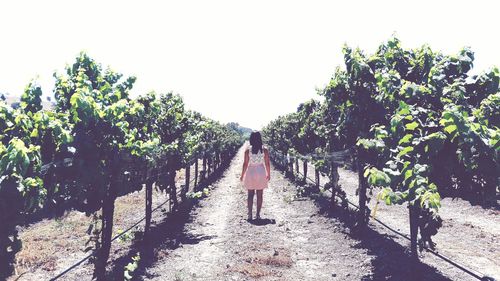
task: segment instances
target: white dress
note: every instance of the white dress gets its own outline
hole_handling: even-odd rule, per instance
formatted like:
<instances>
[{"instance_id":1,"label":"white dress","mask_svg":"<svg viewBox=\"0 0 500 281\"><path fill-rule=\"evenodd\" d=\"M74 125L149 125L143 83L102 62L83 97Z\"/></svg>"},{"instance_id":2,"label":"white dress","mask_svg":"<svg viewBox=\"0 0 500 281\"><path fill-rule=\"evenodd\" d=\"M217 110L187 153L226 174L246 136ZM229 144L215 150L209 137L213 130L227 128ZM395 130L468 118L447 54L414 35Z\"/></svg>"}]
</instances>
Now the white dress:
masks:
<instances>
[{"instance_id":1,"label":"white dress","mask_svg":"<svg viewBox=\"0 0 500 281\"><path fill-rule=\"evenodd\" d=\"M268 187L268 182L266 177L267 173L265 166L265 162L264 153L260 151L256 154L252 153L252 148L250 145L248 149L249 157L248 167L245 173L243 183L246 189L251 190L261 190Z\"/></svg>"}]
</instances>

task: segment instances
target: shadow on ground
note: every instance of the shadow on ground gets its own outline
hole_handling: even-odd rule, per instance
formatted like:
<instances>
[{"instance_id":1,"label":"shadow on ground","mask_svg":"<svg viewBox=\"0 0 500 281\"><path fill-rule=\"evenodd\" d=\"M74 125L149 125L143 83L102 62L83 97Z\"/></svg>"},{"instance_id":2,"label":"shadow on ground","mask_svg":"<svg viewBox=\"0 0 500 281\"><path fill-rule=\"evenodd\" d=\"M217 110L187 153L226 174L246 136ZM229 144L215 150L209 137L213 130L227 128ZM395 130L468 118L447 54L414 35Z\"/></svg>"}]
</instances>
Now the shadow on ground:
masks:
<instances>
[{"instance_id":1,"label":"shadow on ground","mask_svg":"<svg viewBox=\"0 0 500 281\"><path fill-rule=\"evenodd\" d=\"M258 219L250 220L249 223L258 226L262 226L272 224L276 224L276 221L273 219L265 218L262 218Z\"/></svg>"},{"instance_id":2,"label":"shadow on ground","mask_svg":"<svg viewBox=\"0 0 500 281\"><path fill-rule=\"evenodd\" d=\"M133 273L134 278L130 280L144 280L144 278L153 278L158 276L147 273L146 270L154 265L166 255L164 250L173 250L184 244L197 244L202 241L216 238L212 236L200 235L193 235L185 229L185 225L192 222L191 212L199 206L199 200L188 200L185 202L181 203L178 210L172 213L167 213L163 220L159 223L151 227L150 232L147 238L134 240L126 254L113 261L111 269L107 275L107 280L126 280L124 277L124 268L139 252L141 258L137 268ZM226 166L215 172L197 187L197 190L202 190L219 179L228 166Z\"/></svg>"},{"instance_id":3,"label":"shadow on ground","mask_svg":"<svg viewBox=\"0 0 500 281\"><path fill-rule=\"evenodd\" d=\"M399 280L418 281L422 280L431 281L450 281L453 280L443 275L440 271L433 267L422 263L415 264L410 257L407 248L395 241L398 237L392 235L381 233L369 226L361 229L356 224L358 213L354 210L332 205L331 198L309 192L315 188L312 184L305 184L303 180L294 181L290 177L286 177L300 187L302 194L312 199L318 208L319 213L329 218L337 220L346 229L345 234L359 242L355 247L367 250L369 255L373 256L371 263L373 268L372 274L363 278L362 281L375 280Z\"/></svg>"}]
</instances>

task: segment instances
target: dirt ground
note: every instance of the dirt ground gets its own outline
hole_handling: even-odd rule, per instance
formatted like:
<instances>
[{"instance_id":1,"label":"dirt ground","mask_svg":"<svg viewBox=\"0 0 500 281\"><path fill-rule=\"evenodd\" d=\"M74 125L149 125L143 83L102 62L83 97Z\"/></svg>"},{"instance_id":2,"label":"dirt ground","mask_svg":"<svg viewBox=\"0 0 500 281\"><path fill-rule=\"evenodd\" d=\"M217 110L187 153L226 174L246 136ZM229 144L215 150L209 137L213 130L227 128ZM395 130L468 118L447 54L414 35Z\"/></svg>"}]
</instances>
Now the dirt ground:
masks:
<instances>
[{"instance_id":1,"label":"dirt ground","mask_svg":"<svg viewBox=\"0 0 500 281\"><path fill-rule=\"evenodd\" d=\"M478 205L473 205L468 201L458 198L443 198L441 202L442 206L438 211L444 223L432 240L436 243L436 250L441 254L450 258L480 275L485 275L500 280L500 210L496 208L484 208ZM407 205L388 206L383 202L379 202L375 217L395 229L405 234L409 234L409 217ZM357 204L359 199L356 193L358 186L358 174L349 170L340 168L339 173L340 178L339 182L342 188L347 194L348 200ZM420 256L423 262L429 264L436 264L445 272L455 272L453 280L477 280L457 270L452 266L436 258L425 250ZM376 222L372 221L370 226L379 233L392 236L398 243L405 247L409 247L409 241L399 238ZM370 200L368 207L373 211L377 204L376 197L379 191L374 188L368 196ZM308 173L314 177L314 169L309 165ZM327 177L321 177L322 184L327 181Z\"/></svg>"},{"instance_id":2,"label":"dirt ground","mask_svg":"<svg viewBox=\"0 0 500 281\"><path fill-rule=\"evenodd\" d=\"M436 250L440 253L479 273L485 274L498 280L500 276L500 211L496 209L485 209L480 206L475 206L460 198L444 198L439 213L444 223L432 240L436 243ZM389 206L380 201L377 208L376 217L389 225L406 234L410 234L408 207L403 205ZM348 191L350 200L357 200L355 193L357 186L357 174L347 170L340 170L341 185ZM434 257L429 253L423 252L421 256L423 262L432 264ZM376 204L376 196L379 190L373 190L369 207L373 210ZM457 280L468 280L465 274L463 278ZM453 266L448 268L444 270L453 270ZM404 241L403 245L408 244Z\"/></svg>"},{"instance_id":3,"label":"dirt ground","mask_svg":"<svg viewBox=\"0 0 500 281\"><path fill-rule=\"evenodd\" d=\"M265 191L261 220L248 222L246 218L246 193L239 180L242 161L241 150L218 181L209 186L210 194L193 205L188 204L176 214L169 214L168 209L154 213L152 230L147 253L142 256L138 268L134 273L134 280L388 280L473 280L465 274L427 253L422 253L422 264L416 265L410 261L407 254L408 242L399 238L378 225L371 223L369 229L361 233L352 230L355 213L338 208L331 210L328 198L320 196L301 197L296 192L302 188L293 183L272 167L270 186ZM438 251L495 278L499 278L499 219L497 210L486 210L463 201L444 199L441 214L444 220L443 226L434 240L438 245ZM18 275L7 280L47 280L85 255L82 251L88 219L79 212L71 212L59 221L43 221L28 227L21 232L24 248L18 255ZM144 252L144 246L138 240L128 237L113 243L109 265L109 280L123 280L123 268L139 252ZM142 191L118 199L115 233L127 227L133 221L143 217L144 195ZM385 206L380 204L377 213L377 217L402 232L408 233L407 209L403 206ZM340 170L341 184L352 200L356 202L357 175L349 171ZM85 263L58 280L91 280L93 266ZM167 197L159 192L154 199L156 205ZM372 200L369 207L376 203Z\"/></svg>"},{"instance_id":4,"label":"dirt ground","mask_svg":"<svg viewBox=\"0 0 500 281\"><path fill-rule=\"evenodd\" d=\"M48 280L88 255L84 251L85 243L88 239L86 232L91 221L91 217L87 217L84 213L76 211L67 211L64 216L56 219L45 219L19 229L19 234L23 247L16 255L15 273L6 280ZM116 200L115 205L113 236L119 234L139 220L144 217L145 203L145 193L144 189L121 197ZM134 251L134 232L140 234L145 226L142 222L127 235L112 244L110 259L110 268L120 271L123 276L123 265L131 261L130 251ZM91 264L85 263L58 280L90 280L92 276L93 268ZM163 220L169 212L169 204L166 204L153 213L152 220L153 225ZM153 209L166 201L169 197L164 192L153 190ZM176 178L177 186L185 183L184 170L180 170ZM194 169L191 169L191 179L194 179ZM115 268L114 264L119 264L121 269ZM81 279L82 276L89 277Z\"/></svg>"},{"instance_id":5,"label":"dirt ground","mask_svg":"<svg viewBox=\"0 0 500 281\"><path fill-rule=\"evenodd\" d=\"M181 240L175 249L164 249L164 258L157 261L144 271L144 280L329 280L369 280L372 272L371 257L366 249L355 247L360 242L349 237L348 230L342 223L318 214L318 208L310 199L294 199L296 187L278 172L273 169L270 187L265 192L262 213L262 221L246 222L246 193L239 180L241 169L241 156L238 156L219 182L209 197L201 202L200 206L191 213L191 219L179 234Z\"/></svg>"}]
</instances>

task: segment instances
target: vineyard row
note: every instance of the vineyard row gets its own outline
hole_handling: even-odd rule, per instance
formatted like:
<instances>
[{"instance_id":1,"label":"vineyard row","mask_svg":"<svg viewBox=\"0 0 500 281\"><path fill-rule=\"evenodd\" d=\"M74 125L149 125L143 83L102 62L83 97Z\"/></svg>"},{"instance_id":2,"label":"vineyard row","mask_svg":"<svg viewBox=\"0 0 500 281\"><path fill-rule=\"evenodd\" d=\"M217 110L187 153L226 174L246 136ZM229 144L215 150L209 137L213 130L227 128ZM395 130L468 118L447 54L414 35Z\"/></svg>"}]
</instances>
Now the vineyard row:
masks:
<instances>
[{"instance_id":1,"label":"vineyard row","mask_svg":"<svg viewBox=\"0 0 500 281\"><path fill-rule=\"evenodd\" d=\"M89 239L85 246L87 251L93 251L94 277L98 280L106 280L106 266L109 256L112 238L115 201L119 197L144 188L146 199L144 238L149 231L151 220L153 187L168 194L175 210L177 206L177 191L183 200L187 194L186 186L178 190L175 180L177 171L189 166L198 157L203 158L203 168L196 172L195 182L200 175L202 180L216 168L225 165L243 143L243 134L236 123L222 124L186 109L180 96L171 93L159 94L152 92L133 98L128 95L135 81L135 77L126 77L109 69L104 68L82 52L73 64L67 66L63 74L55 73L55 108L43 109L41 102L42 90L35 81L30 82L21 97L20 106L15 108L0 100L0 219L0 279L8 276L12 273L15 255L21 248L22 244L18 237L17 227L42 217L57 217L72 209L84 212L94 220L88 231ZM198 170L197 161L194 169Z\"/></svg>"}]
</instances>

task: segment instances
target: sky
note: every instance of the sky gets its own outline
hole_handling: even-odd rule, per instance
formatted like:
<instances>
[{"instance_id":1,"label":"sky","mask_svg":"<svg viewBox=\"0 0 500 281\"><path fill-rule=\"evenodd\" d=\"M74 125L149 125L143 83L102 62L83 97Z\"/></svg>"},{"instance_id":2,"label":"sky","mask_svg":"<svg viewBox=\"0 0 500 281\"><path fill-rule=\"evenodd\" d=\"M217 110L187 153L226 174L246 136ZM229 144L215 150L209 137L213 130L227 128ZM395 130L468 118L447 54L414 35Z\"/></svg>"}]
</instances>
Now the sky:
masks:
<instances>
[{"instance_id":1,"label":"sky","mask_svg":"<svg viewBox=\"0 0 500 281\"><path fill-rule=\"evenodd\" d=\"M51 95L54 82L52 75L55 71L61 72L66 64L72 63L80 51L85 51L101 64L126 75L133 75L138 78L132 93L136 96L150 91L179 93L188 107L221 122L237 122L244 126L259 129L276 117L296 110L299 104L311 98L320 98L316 93L316 89L325 87L337 66L343 66L342 46L346 43L353 47L360 47L368 53L374 52L377 46L396 34L405 48L418 47L427 43L435 50L451 54L457 53L463 46L470 46L475 53L475 73L500 65L500 1L491 0L457 1L434 0L404 1L370 1L262 0L246 1L232 0L126 1L20 0L12 1L0 0L0 92L19 95L31 79L36 78L41 85L45 95Z\"/></svg>"}]
</instances>

